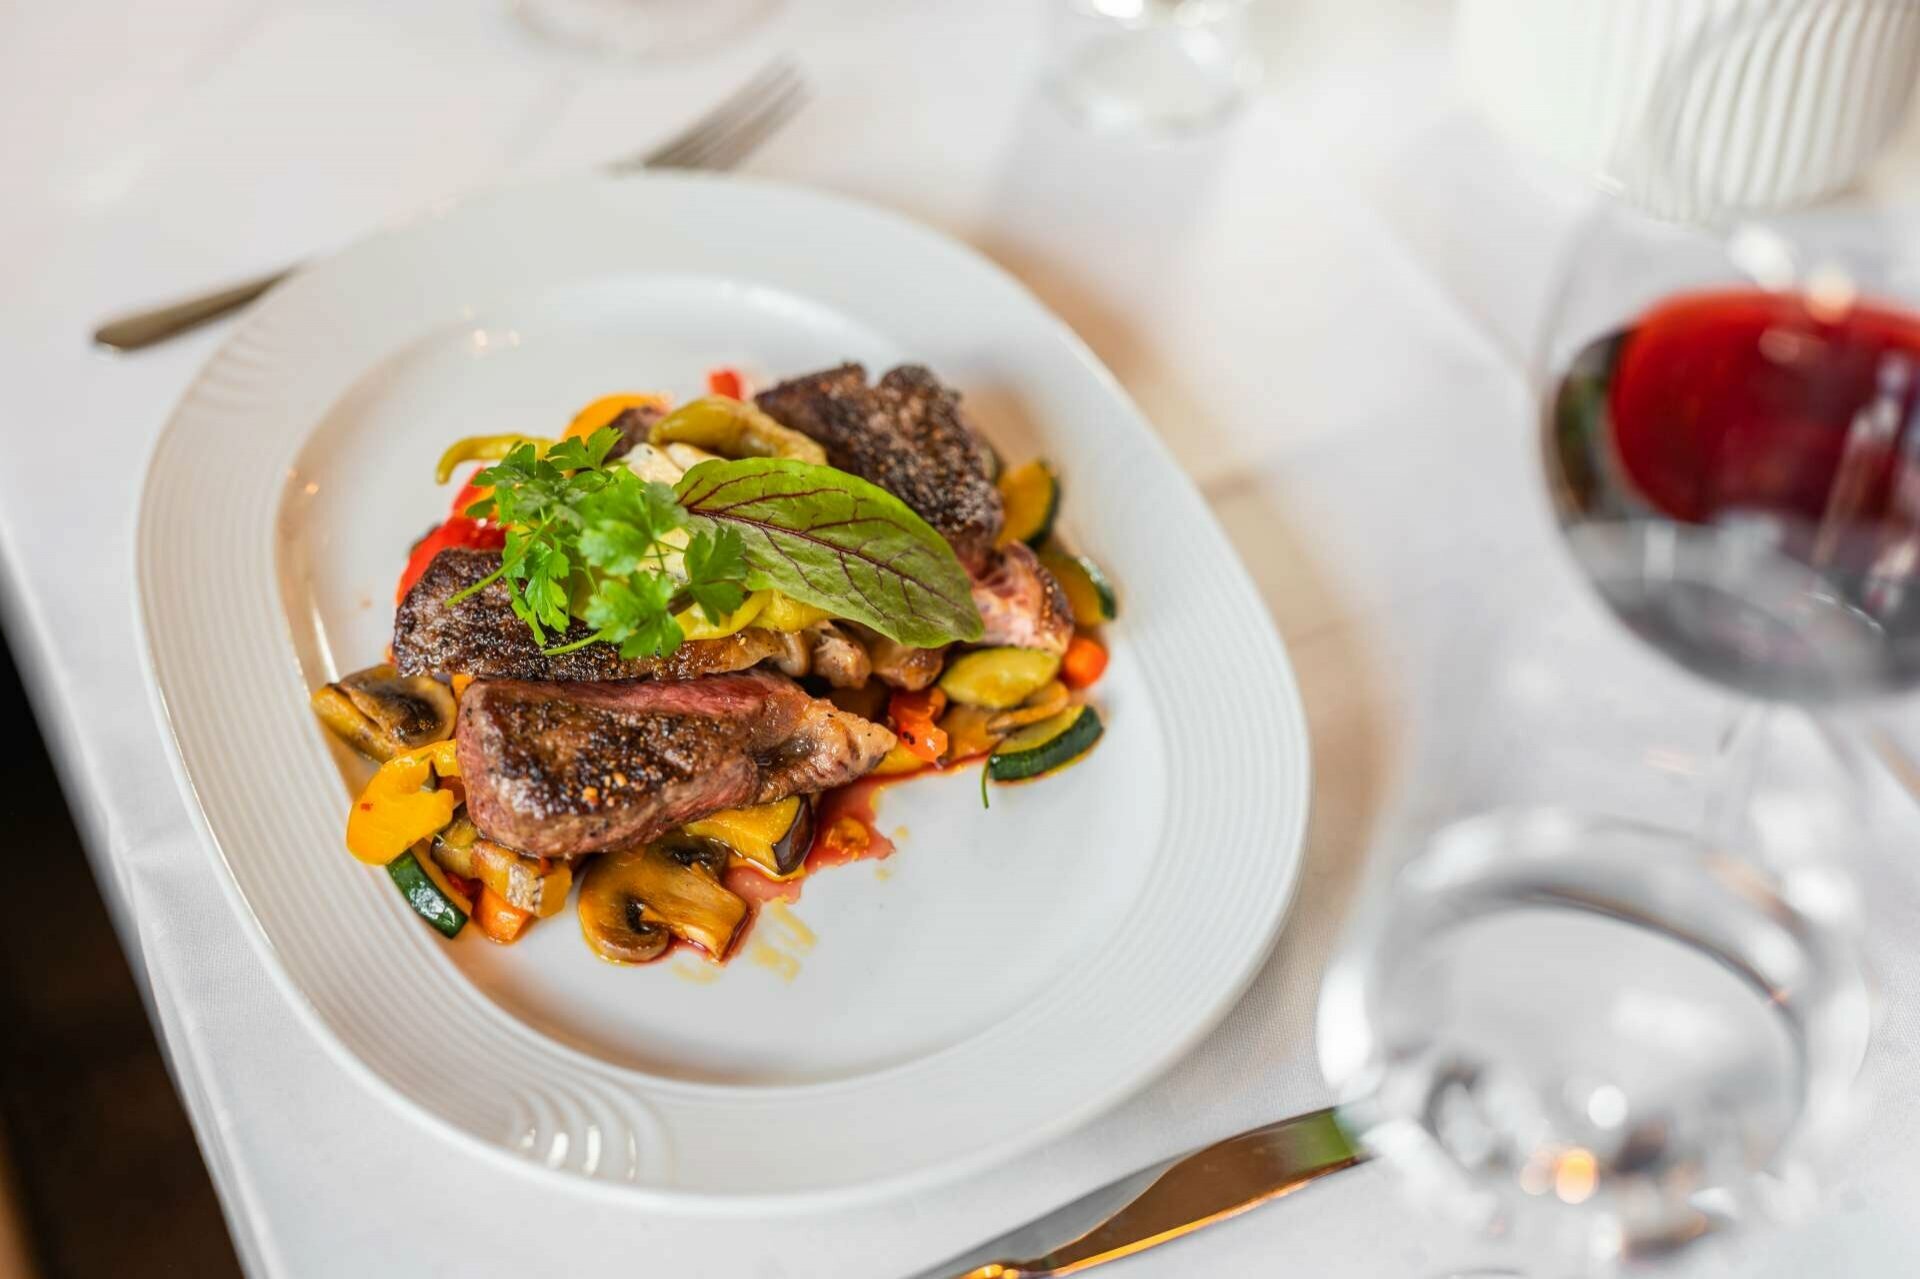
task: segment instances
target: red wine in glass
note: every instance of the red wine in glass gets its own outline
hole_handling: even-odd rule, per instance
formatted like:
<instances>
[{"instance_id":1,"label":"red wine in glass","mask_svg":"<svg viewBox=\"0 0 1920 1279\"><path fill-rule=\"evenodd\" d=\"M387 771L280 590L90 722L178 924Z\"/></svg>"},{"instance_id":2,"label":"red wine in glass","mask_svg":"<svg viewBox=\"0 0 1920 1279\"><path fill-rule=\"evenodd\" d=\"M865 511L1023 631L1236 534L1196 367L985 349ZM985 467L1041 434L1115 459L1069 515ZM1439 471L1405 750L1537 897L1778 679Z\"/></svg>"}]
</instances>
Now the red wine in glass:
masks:
<instances>
[{"instance_id":1,"label":"red wine in glass","mask_svg":"<svg viewBox=\"0 0 1920 1279\"><path fill-rule=\"evenodd\" d=\"M1843 296L1738 290L1677 295L1579 351L1554 390L1546 424L1548 464L1558 513L1573 553L1613 609L1639 634L1691 670L1761 697L1817 702L1907 688L1920 676L1920 315Z\"/></svg>"}]
</instances>

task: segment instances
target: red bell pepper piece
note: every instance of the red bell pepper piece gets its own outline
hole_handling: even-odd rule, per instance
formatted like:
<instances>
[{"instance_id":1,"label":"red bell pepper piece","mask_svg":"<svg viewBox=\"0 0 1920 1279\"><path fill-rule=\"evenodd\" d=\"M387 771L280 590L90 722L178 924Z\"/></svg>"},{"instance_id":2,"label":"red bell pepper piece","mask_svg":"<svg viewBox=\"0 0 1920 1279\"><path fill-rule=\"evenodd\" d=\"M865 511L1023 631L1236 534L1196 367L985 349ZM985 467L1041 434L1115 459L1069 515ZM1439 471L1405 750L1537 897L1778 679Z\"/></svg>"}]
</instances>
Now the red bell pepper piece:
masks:
<instances>
[{"instance_id":1,"label":"red bell pepper piece","mask_svg":"<svg viewBox=\"0 0 1920 1279\"><path fill-rule=\"evenodd\" d=\"M489 550L502 548L505 540L505 530L494 524L455 514L413 546L396 591L396 602L402 599L441 550L453 547L466 547Z\"/></svg>"},{"instance_id":2,"label":"red bell pepper piece","mask_svg":"<svg viewBox=\"0 0 1920 1279\"><path fill-rule=\"evenodd\" d=\"M707 378L709 394L743 400L747 397L744 379L738 371L729 367L721 367L709 371Z\"/></svg>"}]
</instances>

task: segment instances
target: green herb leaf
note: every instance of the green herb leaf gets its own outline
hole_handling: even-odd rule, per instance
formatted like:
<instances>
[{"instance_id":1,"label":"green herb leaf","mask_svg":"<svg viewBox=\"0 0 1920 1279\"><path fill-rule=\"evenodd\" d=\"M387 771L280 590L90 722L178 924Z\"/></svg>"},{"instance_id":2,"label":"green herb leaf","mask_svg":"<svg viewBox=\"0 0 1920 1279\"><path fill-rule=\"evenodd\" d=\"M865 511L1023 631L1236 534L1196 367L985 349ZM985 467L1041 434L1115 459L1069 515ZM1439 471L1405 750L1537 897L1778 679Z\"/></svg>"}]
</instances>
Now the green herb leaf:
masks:
<instances>
[{"instance_id":1,"label":"green herb leaf","mask_svg":"<svg viewBox=\"0 0 1920 1279\"><path fill-rule=\"evenodd\" d=\"M978 639L984 628L971 596L970 580L944 539L900 500L871 483L832 468L788 459L753 458L700 463L682 478L676 489L697 530L734 529L742 539L749 588L775 588L795 599L861 623L901 643L923 647Z\"/></svg>"},{"instance_id":2,"label":"green herb leaf","mask_svg":"<svg viewBox=\"0 0 1920 1279\"><path fill-rule=\"evenodd\" d=\"M742 605L747 595L745 584L747 573L744 543L736 529L720 527L696 532L683 554L688 593L710 622L717 624Z\"/></svg>"},{"instance_id":3,"label":"green herb leaf","mask_svg":"<svg viewBox=\"0 0 1920 1279\"><path fill-rule=\"evenodd\" d=\"M745 566L738 544L710 534L689 539L682 532L689 520L671 486L646 482L627 467L606 460L620 433L606 427L586 439L572 438L551 445L521 444L473 478L493 492L468 507L468 514L493 519L507 529L500 571L449 600L450 605L501 577L509 583L511 607L541 645L572 628L575 609L593 630L552 652L570 651L595 642L613 643L628 658L669 654L684 638L673 612L692 601L713 617L724 617L746 599ZM698 543L698 553L689 565L680 549Z\"/></svg>"}]
</instances>

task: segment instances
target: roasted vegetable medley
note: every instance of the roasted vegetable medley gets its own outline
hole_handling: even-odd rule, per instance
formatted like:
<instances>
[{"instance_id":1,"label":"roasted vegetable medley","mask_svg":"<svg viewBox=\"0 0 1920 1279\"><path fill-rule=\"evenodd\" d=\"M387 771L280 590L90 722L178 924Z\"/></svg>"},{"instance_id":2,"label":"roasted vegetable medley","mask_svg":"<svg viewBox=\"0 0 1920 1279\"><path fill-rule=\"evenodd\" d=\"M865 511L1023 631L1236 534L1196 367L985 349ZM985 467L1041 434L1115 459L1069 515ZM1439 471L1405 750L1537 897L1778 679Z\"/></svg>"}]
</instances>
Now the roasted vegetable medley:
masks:
<instances>
[{"instance_id":1,"label":"roasted vegetable medley","mask_svg":"<svg viewBox=\"0 0 1920 1279\"><path fill-rule=\"evenodd\" d=\"M1062 481L1044 461L1008 467L961 413L960 397L923 368L905 365L872 382L858 365L843 365L750 394L739 371L716 370L706 395L676 407L662 394L626 393L597 398L554 435L495 433L454 441L439 460L442 484L471 466L450 513L405 558L389 660L325 684L311 695L315 715L343 743L376 765L347 815L346 844L356 858L382 867L413 911L449 939L473 924L487 939L509 944L572 901L588 948L613 964L648 963L684 946L720 963L736 950L758 901L795 894L811 870L892 846L848 816L822 821L822 799L844 788L980 761L982 786L1041 778L1087 755L1104 729L1086 693L1104 674L1118 595L1102 569L1059 537Z\"/></svg>"}]
</instances>

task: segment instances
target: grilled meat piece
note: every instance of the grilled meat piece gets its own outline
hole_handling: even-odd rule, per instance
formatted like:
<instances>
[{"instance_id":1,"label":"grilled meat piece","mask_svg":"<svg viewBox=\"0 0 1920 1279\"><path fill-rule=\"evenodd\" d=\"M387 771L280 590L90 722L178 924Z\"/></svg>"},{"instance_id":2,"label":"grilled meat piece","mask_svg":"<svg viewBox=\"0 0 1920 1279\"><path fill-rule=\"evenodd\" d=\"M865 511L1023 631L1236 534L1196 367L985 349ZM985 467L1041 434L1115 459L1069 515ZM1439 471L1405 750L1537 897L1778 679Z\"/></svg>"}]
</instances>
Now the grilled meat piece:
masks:
<instances>
[{"instance_id":1,"label":"grilled meat piece","mask_svg":"<svg viewBox=\"0 0 1920 1279\"><path fill-rule=\"evenodd\" d=\"M848 624L867 648L873 677L892 687L910 691L925 689L941 674L948 647L920 648L901 644L868 628Z\"/></svg>"},{"instance_id":2,"label":"grilled meat piece","mask_svg":"<svg viewBox=\"0 0 1920 1279\"><path fill-rule=\"evenodd\" d=\"M811 647L811 671L835 688L849 688L864 685L873 671L866 649L846 631L831 621L822 621L807 628L804 634Z\"/></svg>"},{"instance_id":3,"label":"grilled meat piece","mask_svg":"<svg viewBox=\"0 0 1920 1279\"><path fill-rule=\"evenodd\" d=\"M1070 605L1060 584L1041 564L1028 546L1017 543L1000 548L984 572L974 574L972 594L985 628L980 644L1042 649L1063 655L1072 637L1074 620Z\"/></svg>"},{"instance_id":4,"label":"grilled meat piece","mask_svg":"<svg viewBox=\"0 0 1920 1279\"><path fill-rule=\"evenodd\" d=\"M479 680L463 696L454 738L471 820L485 837L537 856L566 857L628 847L650 840L717 810L772 802L845 784L871 770L895 743L892 732L810 696L784 676L763 670L684 681L572 683Z\"/></svg>"},{"instance_id":5,"label":"grilled meat piece","mask_svg":"<svg viewBox=\"0 0 1920 1279\"><path fill-rule=\"evenodd\" d=\"M614 646L599 642L567 654L545 654L529 629L511 610L510 587L502 580L450 607L445 601L499 568L500 553L451 547L438 554L398 607L393 640L394 664L402 674L469 674L481 679L502 678L589 681L649 678L682 679L746 669L783 651L780 636L754 627L720 639L688 641L664 658L622 659ZM571 642L591 632L577 620L564 636L550 639L550 646Z\"/></svg>"},{"instance_id":6,"label":"grilled meat piece","mask_svg":"<svg viewBox=\"0 0 1920 1279\"><path fill-rule=\"evenodd\" d=\"M945 387L923 366L898 366L869 386L863 366L848 364L781 383L755 397L758 407L779 422L812 438L826 448L830 464L875 483L901 499L941 534L970 572L986 565L1004 518L1000 496L992 480L989 448L959 413L959 394Z\"/></svg>"},{"instance_id":7,"label":"grilled meat piece","mask_svg":"<svg viewBox=\"0 0 1920 1279\"><path fill-rule=\"evenodd\" d=\"M665 416L665 410L650 404L624 409L607 424L619 432L619 438L607 455L610 460L624 457L639 444L648 442L653 425Z\"/></svg>"}]
</instances>

